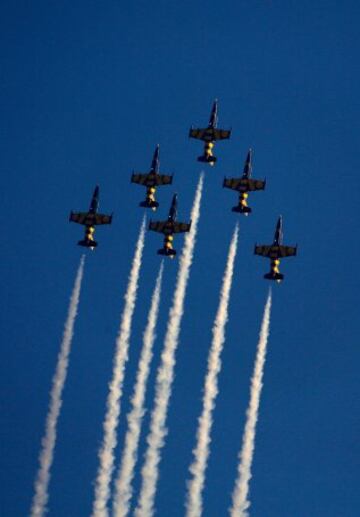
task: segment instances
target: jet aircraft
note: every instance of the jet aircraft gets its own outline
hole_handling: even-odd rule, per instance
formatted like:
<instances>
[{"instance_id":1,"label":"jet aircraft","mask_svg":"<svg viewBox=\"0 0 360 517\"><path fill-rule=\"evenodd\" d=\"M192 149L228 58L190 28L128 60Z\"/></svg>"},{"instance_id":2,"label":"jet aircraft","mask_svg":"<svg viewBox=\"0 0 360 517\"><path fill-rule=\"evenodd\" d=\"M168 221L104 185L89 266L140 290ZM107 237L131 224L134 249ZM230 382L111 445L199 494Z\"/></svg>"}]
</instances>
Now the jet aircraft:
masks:
<instances>
[{"instance_id":1,"label":"jet aircraft","mask_svg":"<svg viewBox=\"0 0 360 517\"><path fill-rule=\"evenodd\" d=\"M231 211L240 213L248 216L253 210L247 205L248 191L265 190L266 180L261 180L251 179L252 167L252 150L249 149L245 163L242 177L238 178L224 178L223 187L231 189L239 192L239 198L238 205L233 207Z\"/></svg>"},{"instance_id":2,"label":"jet aircraft","mask_svg":"<svg viewBox=\"0 0 360 517\"><path fill-rule=\"evenodd\" d=\"M98 213L99 201L99 186L96 186L94 191L88 212L75 212L71 211L69 218L69 222L74 222L85 226L85 234L84 239L78 242L78 245L83 246L89 248L92 250L99 244L94 240L95 225L111 224L112 220L112 215L107 215Z\"/></svg>"},{"instance_id":3,"label":"jet aircraft","mask_svg":"<svg viewBox=\"0 0 360 517\"><path fill-rule=\"evenodd\" d=\"M207 163L213 166L217 160L213 153L214 142L218 140L229 139L231 134L231 130L225 130L217 128L218 116L217 114L218 110L218 102L216 98L213 104L208 126L207 128L197 128L191 127L189 133L189 137L197 139L204 141L204 153L196 159L199 161Z\"/></svg>"},{"instance_id":4,"label":"jet aircraft","mask_svg":"<svg viewBox=\"0 0 360 517\"><path fill-rule=\"evenodd\" d=\"M273 280L279 283L284 279L284 275L280 273L279 268L280 262L280 258L283 258L297 255L297 245L294 247L283 245L282 219L281 215L277 222L274 238L272 245L255 245L254 254L269 258L271 262L271 267L270 272L264 275L265 279Z\"/></svg>"},{"instance_id":5,"label":"jet aircraft","mask_svg":"<svg viewBox=\"0 0 360 517\"><path fill-rule=\"evenodd\" d=\"M160 164L159 157L159 143L156 147L153 157L150 171L146 174L138 173L134 172L131 177L131 182L134 183L147 187L145 200L138 204L141 207L150 208L155 211L159 205L159 204L155 199L156 186L172 184L173 176L159 173L159 168Z\"/></svg>"},{"instance_id":6,"label":"jet aircraft","mask_svg":"<svg viewBox=\"0 0 360 517\"><path fill-rule=\"evenodd\" d=\"M164 243L163 248L159 249L157 253L160 255L164 255L172 258L176 255L176 251L173 247L173 235L177 233L189 232L191 227L191 221L188 223L177 222L177 194L174 194L169 213L167 221L150 221L148 229L157 232L164 234Z\"/></svg>"}]
</instances>

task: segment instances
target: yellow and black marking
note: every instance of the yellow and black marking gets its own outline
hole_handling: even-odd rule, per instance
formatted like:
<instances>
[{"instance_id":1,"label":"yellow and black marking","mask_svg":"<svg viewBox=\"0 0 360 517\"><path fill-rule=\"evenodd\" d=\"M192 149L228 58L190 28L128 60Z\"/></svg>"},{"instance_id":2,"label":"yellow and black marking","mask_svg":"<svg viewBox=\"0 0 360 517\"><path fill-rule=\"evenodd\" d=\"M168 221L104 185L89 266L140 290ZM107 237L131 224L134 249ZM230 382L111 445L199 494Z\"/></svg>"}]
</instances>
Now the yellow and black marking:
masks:
<instances>
[{"instance_id":1,"label":"yellow and black marking","mask_svg":"<svg viewBox=\"0 0 360 517\"><path fill-rule=\"evenodd\" d=\"M174 256L171 252L173 249L173 235L166 235L164 239L164 247L167 253L169 253L170 257L173 258Z\"/></svg>"},{"instance_id":2,"label":"yellow and black marking","mask_svg":"<svg viewBox=\"0 0 360 517\"><path fill-rule=\"evenodd\" d=\"M247 192L241 192L239 196L239 202L241 207L243 208L247 208L248 206L247 202L248 194Z\"/></svg>"},{"instance_id":3,"label":"yellow and black marking","mask_svg":"<svg viewBox=\"0 0 360 517\"><path fill-rule=\"evenodd\" d=\"M279 266L280 264L280 259L272 259L271 262L271 274L274 276L276 276L280 274Z\"/></svg>"},{"instance_id":4,"label":"yellow and black marking","mask_svg":"<svg viewBox=\"0 0 360 517\"><path fill-rule=\"evenodd\" d=\"M85 239L88 243L88 246L92 249L94 249L95 246L90 245L94 242L94 237L95 227L93 226L86 226L85 233Z\"/></svg>"},{"instance_id":5,"label":"yellow and black marking","mask_svg":"<svg viewBox=\"0 0 360 517\"><path fill-rule=\"evenodd\" d=\"M150 206L153 205L156 201L155 199L156 187L152 186L150 187L148 187L146 193L146 200L147 202ZM153 206L152 206L152 210L156 210L156 206Z\"/></svg>"},{"instance_id":6,"label":"yellow and black marking","mask_svg":"<svg viewBox=\"0 0 360 517\"><path fill-rule=\"evenodd\" d=\"M212 142L206 142L204 146L204 152L207 160L209 161L210 165L214 165L214 162L210 159L213 157L213 153L214 143Z\"/></svg>"}]
</instances>

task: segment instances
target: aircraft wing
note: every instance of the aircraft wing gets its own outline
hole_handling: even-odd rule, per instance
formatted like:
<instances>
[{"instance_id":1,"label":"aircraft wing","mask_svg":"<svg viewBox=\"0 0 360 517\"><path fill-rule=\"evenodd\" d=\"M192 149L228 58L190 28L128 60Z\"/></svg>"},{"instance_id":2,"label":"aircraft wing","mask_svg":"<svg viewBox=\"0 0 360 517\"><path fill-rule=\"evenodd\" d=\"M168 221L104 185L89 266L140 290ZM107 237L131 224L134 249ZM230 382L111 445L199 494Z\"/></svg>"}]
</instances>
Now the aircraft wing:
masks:
<instances>
[{"instance_id":1,"label":"aircraft wing","mask_svg":"<svg viewBox=\"0 0 360 517\"><path fill-rule=\"evenodd\" d=\"M74 213L76 212L71 212L70 214L69 221L84 225L88 214L87 212L82 212Z\"/></svg>"},{"instance_id":2,"label":"aircraft wing","mask_svg":"<svg viewBox=\"0 0 360 517\"><path fill-rule=\"evenodd\" d=\"M111 224L112 220L112 215L99 214L95 214L94 216L94 220L93 224L96 225Z\"/></svg>"},{"instance_id":3,"label":"aircraft wing","mask_svg":"<svg viewBox=\"0 0 360 517\"><path fill-rule=\"evenodd\" d=\"M154 186L167 185L172 183L173 178L171 175L161 174L149 174L133 173L131 177L131 182L146 186Z\"/></svg>"},{"instance_id":4,"label":"aircraft wing","mask_svg":"<svg viewBox=\"0 0 360 517\"><path fill-rule=\"evenodd\" d=\"M134 183L147 186L146 185L148 177L148 174L134 173L133 173L131 177L131 182Z\"/></svg>"},{"instance_id":5,"label":"aircraft wing","mask_svg":"<svg viewBox=\"0 0 360 517\"><path fill-rule=\"evenodd\" d=\"M164 230L167 224L167 221L150 221L148 229L155 232L164 233Z\"/></svg>"},{"instance_id":6,"label":"aircraft wing","mask_svg":"<svg viewBox=\"0 0 360 517\"><path fill-rule=\"evenodd\" d=\"M173 234L177 233L188 232L191 226L191 222L187 223L175 222L170 226L168 221L150 221L148 229L155 232L164 233L173 233Z\"/></svg>"},{"instance_id":7,"label":"aircraft wing","mask_svg":"<svg viewBox=\"0 0 360 517\"><path fill-rule=\"evenodd\" d=\"M254 254L270 258L282 258L290 256L295 256L297 253L297 247L286 246L280 245L282 246L266 245L256 245L254 250Z\"/></svg>"},{"instance_id":8,"label":"aircraft wing","mask_svg":"<svg viewBox=\"0 0 360 517\"><path fill-rule=\"evenodd\" d=\"M156 180L156 184L160 186L161 185L167 185L172 183L173 177L174 176L163 174L159 175L157 175Z\"/></svg>"},{"instance_id":9,"label":"aircraft wing","mask_svg":"<svg viewBox=\"0 0 360 517\"><path fill-rule=\"evenodd\" d=\"M241 178L224 178L223 185L223 187L231 189L236 191L240 190L241 186Z\"/></svg>"},{"instance_id":10,"label":"aircraft wing","mask_svg":"<svg viewBox=\"0 0 360 517\"><path fill-rule=\"evenodd\" d=\"M280 248L280 256L282 257L295 256L297 253L297 247L285 246L281 245Z\"/></svg>"},{"instance_id":11,"label":"aircraft wing","mask_svg":"<svg viewBox=\"0 0 360 517\"><path fill-rule=\"evenodd\" d=\"M191 128L189 132L189 137L201 140L208 141L213 140L213 141L225 139L229 139L232 130L224 130L213 128Z\"/></svg>"},{"instance_id":12,"label":"aircraft wing","mask_svg":"<svg viewBox=\"0 0 360 517\"><path fill-rule=\"evenodd\" d=\"M271 253L272 247L271 245L256 245L254 250L254 254L259 255L265 257L270 257Z\"/></svg>"},{"instance_id":13,"label":"aircraft wing","mask_svg":"<svg viewBox=\"0 0 360 517\"><path fill-rule=\"evenodd\" d=\"M189 132L189 137L201 140L204 140L205 136L205 134L207 131L207 129L206 128L202 129L200 128L194 129L196 128L191 128Z\"/></svg>"},{"instance_id":14,"label":"aircraft wing","mask_svg":"<svg viewBox=\"0 0 360 517\"><path fill-rule=\"evenodd\" d=\"M192 222L188 223L175 222L174 224L174 228L173 232L176 233L188 232L190 231L191 223Z\"/></svg>"},{"instance_id":15,"label":"aircraft wing","mask_svg":"<svg viewBox=\"0 0 360 517\"><path fill-rule=\"evenodd\" d=\"M249 191L264 190L266 182L265 180L248 179L247 181L248 183L248 189Z\"/></svg>"},{"instance_id":16,"label":"aircraft wing","mask_svg":"<svg viewBox=\"0 0 360 517\"><path fill-rule=\"evenodd\" d=\"M229 139L231 134L231 130L214 129L213 131L214 137L213 135L214 140L216 140Z\"/></svg>"},{"instance_id":17,"label":"aircraft wing","mask_svg":"<svg viewBox=\"0 0 360 517\"><path fill-rule=\"evenodd\" d=\"M261 180L257 180L242 178L224 178L223 187L231 189L236 191L245 192L249 191L262 190L265 188L265 181Z\"/></svg>"}]
</instances>

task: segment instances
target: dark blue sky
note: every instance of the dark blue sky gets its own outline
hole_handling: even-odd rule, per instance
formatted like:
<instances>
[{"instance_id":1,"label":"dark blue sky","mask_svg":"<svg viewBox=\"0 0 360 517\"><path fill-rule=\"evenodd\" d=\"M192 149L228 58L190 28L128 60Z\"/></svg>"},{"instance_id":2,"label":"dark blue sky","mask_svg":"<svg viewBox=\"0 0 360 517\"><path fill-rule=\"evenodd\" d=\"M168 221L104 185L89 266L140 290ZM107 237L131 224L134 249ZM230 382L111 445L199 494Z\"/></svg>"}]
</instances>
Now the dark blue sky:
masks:
<instances>
[{"instance_id":1,"label":"dark blue sky","mask_svg":"<svg viewBox=\"0 0 360 517\"><path fill-rule=\"evenodd\" d=\"M281 263L286 282L274 289L270 340L251 485L252 517L359 516L359 333L357 329L359 280L359 76L358 64L360 8L357 2L231 1L185 2L161 1L109 2L3 2L0 20L1 109L0 168L2 180L2 285L1 338L3 357L0 365L2 470L0 513L5 516L25 515L29 511L52 378L72 286L81 251L76 245L82 228L67 223L69 210L87 208L94 184L100 183L101 210L114 212L113 226L98 230L99 249L88 255L50 486L49 516L78 517L90 515L107 389L127 278L142 216L138 203L145 192L128 182L132 169L148 171L154 147L160 142L162 171L176 174L173 187L158 190L159 216L165 215L174 189L179 193L179 217L188 218L201 166L196 160L202 145L186 138L190 124L206 125L212 100L218 97L220 125L233 128L232 139L217 146L218 164L206 174L198 239L186 303L169 416L169 435L163 455L156 506L160 517L184 515L185 487L199 412L207 356L227 250L237 216L230 211L237 195L221 188L223 176L240 175L248 146L254 148L254 177L267 178L267 190L248 198L254 214L240 221L240 236L213 433L213 441L204 497L206 517L226 515L230 504L260 323L268 285L262 278L268 267L267 261L252 255L254 241L270 242L278 213L283 214L286 243L299 245L298 257ZM155 253L161 241L156 234L147 234L119 430L120 448L125 430L125 417L159 258ZM158 336L146 407L152 408L153 384L177 270L177 261L166 263ZM181 236L175 246L181 250Z\"/></svg>"}]
</instances>

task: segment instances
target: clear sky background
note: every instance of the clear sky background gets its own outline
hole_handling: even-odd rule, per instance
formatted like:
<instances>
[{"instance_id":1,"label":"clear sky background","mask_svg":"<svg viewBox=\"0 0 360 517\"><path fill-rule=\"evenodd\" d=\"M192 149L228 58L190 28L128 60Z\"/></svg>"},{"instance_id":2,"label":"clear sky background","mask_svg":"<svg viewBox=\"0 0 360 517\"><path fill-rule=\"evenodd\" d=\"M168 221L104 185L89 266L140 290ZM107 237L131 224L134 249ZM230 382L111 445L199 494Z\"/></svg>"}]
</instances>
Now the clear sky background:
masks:
<instances>
[{"instance_id":1,"label":"clear sky background","mask_svg":"<svg viewBox=\"0 0 360 517\"><path fill-rule=\"evenodd\" d=\"M145 192L128 181L133 168L147 173L155 145L161 143L161 170L175 174L173 186L158 190L159 217L165 216L174 190L179 193L179 218L188 219L201 166L196 160L202 145L187 138L189 125L206 125L212 100L218 97L220 126L233 128L231 140L216 145L217 165L206 172L198 241L186 301L168 422L169 432L161 464L156 506L159 517L184 515L185 484L194 443L211 332L228 247L236 219L241 223L227 333L204 497L204 516L216 517L228 515L249 395L249 385L268 284L263 278L269 262L252 255L254 242L270 243L278 214L283 214L286 244L299 244L298 257L281 262L285 283L273 288L273 312L251 485L252 517L354 517L360 514L359 469L359 301L359 90L359 3L354 1L164 1L2 2L0 21L1 97L0 169L2 181L2 286L0 383L1 387L1 516L10 517L29 514L50 389L69 299L82 250L75 244L82 236L82 227L68 224L68 211L86 209L95 183L100 185L101 211L114 213L113 225L97 230L98 250L88 253L50 486L49 516L78 517L90 515L107 390L127 279L143 212L137 205ZM144 326L159 262L160 236L150 233L146 238L119 431L119 457ZM222 188L223 175L240 175L248 147L254 148L254 178L267 178L267 189L248 198L254 213L246 220L230 212L237 195ZM141 445L143 454L153 396L154 381L178 266L176 260L166 262L160 317ZM180 251L184 240L180 235L174 244ZM134 483L138 493L139 469Z\"/></svg>"}]
</instances>

